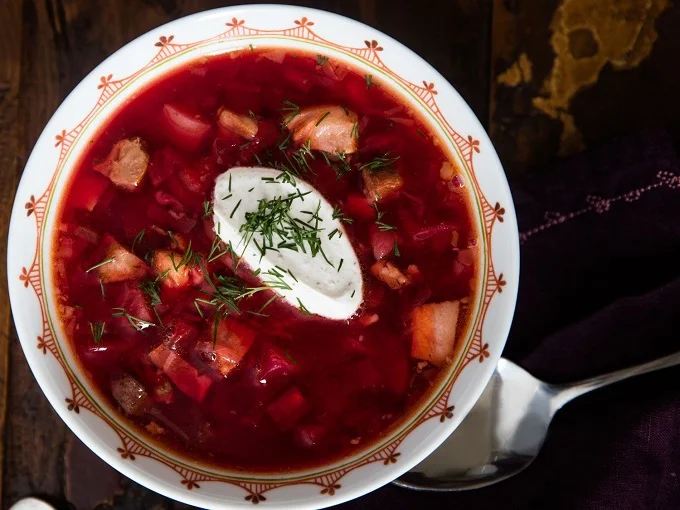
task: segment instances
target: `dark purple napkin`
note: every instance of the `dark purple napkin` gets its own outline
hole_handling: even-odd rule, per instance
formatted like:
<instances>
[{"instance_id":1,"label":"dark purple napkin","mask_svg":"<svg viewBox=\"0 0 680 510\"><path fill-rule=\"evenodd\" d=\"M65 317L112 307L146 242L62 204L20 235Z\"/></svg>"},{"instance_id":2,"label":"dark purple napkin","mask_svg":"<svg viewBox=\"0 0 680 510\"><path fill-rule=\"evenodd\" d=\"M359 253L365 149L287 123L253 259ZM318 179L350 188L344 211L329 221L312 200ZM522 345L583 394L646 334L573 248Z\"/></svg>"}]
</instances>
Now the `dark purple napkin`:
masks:
<instances>
[{"instance_id":1,"label":"dark purple napkin","mask_svg":"<svg viewBox=\"0 0 680 510\"><path fill-rule=\"evenodd\" d=\"M521 279L516 316L504 355L548 382L568 382L622 368L680 350L680 167L670 139L662 132L647 132L617 141L514 183L512 187L521 233ZM680 510L680 368L643 376L585 395L558 412L540 456L526 471L498 485L466 493L418 493L390 486L341 507L346 509L401 508L518 509L639 509Z\"/></svg>"}]
</instances>

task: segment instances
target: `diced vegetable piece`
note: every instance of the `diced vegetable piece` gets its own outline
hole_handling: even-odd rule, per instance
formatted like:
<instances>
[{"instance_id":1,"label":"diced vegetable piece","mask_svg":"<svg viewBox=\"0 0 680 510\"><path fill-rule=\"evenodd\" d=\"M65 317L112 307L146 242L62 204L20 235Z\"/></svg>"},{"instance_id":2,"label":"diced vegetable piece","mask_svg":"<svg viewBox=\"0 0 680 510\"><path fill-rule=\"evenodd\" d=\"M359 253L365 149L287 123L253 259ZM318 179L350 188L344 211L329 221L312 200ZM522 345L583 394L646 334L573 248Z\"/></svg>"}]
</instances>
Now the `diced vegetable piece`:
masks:
<instances>
[{"instance_id":1,"label":"diced vegetable piece","mask_svg":"<svg viewBox=\"0 0 680 510\"><path fill-rule=\"evenodd\" d=\"M397 237L395 233L391 231L380 231L377 227L371 230L370 241L373 249L373 253L376 260L380 260L390 255L394 254L395 246L397 242Z\"/></svg>"},{"instance_id":2,"label":"diced vegetable piece","mask_svg":"<svg viewBox=\"0 0 680 510\"><path fill-rule=\"evenodd\" d=\"M382 281L394 290L404 287L406 285L410 284L410 279L405 275L394 265L392 263L381 260L371 266L371 271L373 275Z\"/></svg>"},{"instance_id":3,"label":"diced vegetable piece","mask_svg":"<svg viewBox=\"0 0 680 510\"><path fill-rule=\"evenodd\" d=\"M141 278L147 273L148 267L141 259L129 251L110 236L106 235L103 242L110 244L103 261L111 259L111 262L106 262L99 266L96 270L102 282L109 283Z\"/></svg>"},{"instance_id":4,"label":"diced vegetable piece","mask_svg":"<svg viewBox=\"0 0 680 510\"><path fill-rule=\"evenodd\" d=\"M289 430L302 418L310 411L310 405L297 387L292 387L284 393L277 399L267 406L267 412L281 430Z\"/></svg>"},{"instance_id":5,"label":"diced vegetable piece","mask_svg":"<svg viewBox=\"0 0 680 510\"><path fill-rule=\"evenodd\" d=\"M169 250L158 250L154 253L153 262L154 268L158 275L161 275L160 281L165 286L171 288L178 288L187 286L190 282L190 269L188 263L183 260L183 255L181 255Z\"/></svg>"},{"instance_id":6,"label":"diced vegetable piece","mask_svg":"<svg viewBox=\"0 0 680 510\"><path fill-rule=\"evenodd\" d=\"M450 162L444 161L440 169L440 178L448 181L452 180L455 174L454 168Z\"/></svg>"},{"instance_id":7,"label":"diced vegetable piece","mask_svg":"<svg viewBox=\"0 0 680 510\"><path fill-rule=\"evenodd\" d=\"M264 355L261 364L262 368L259 374L260 380L266 380L268 384L281 380L295 371L295 363L292 357L274 348L269 348Z\"/></svg>"},{"instance_id":8,"label":"diced vegetable piece","mask_svg":"<svg viewBox=\"0 0 680 510\"><path fill-rule=\"evenodd\" d=\"M220 321L217 328L217 334L214 352L216 356L216 360L220 374L226 376L239 364L250 348L255 338L255 332L246 326L230 319L225 319Z\"/></svg>"},{"instance_id":9,"label":"diced vegetable piece","mask_svg":"<svg viewBox=\"0 0 680 510\"><path fill-rule=\"evenodd\" d=\"M376 211L372 206L368 204L365 198L358 194L352 194L347 197L345 205L345 215L353 219L361 221L370 221L375 219L376 215Z\"/></svg>"},{"instance_id":10,"label":"diced vegetable piece","mask_svg":"<svg viewBox=\"0 0 680 510\"><path fill-rule=\"evenodd\" d=\"M166 404L174 402L174 390L169 380L163 375L164 380L153 387L152 392L152 397L155 401Z\"/></svg>"},{"instance_id":11,"label":"diced vegetable piece","mask_svg":"<svg viewBox=\"0 0 680 510\"><path fill-rule=\"evenodd\" d=\"M118 403L126 414L133 416L139 416L143 414L149 406L150 401L146 391L140 382L129 374L125 374L118 379L114 379L111 383L111 391L114 398Z\"/></svg>"},{"instance_id":12,"label":"diced vegetable piece","mask_svg":"<svg viewBox=\"0 0 680 510\"><path fill-rule=\"evenodd\" d=\"M325 437L328 431L327 427L317 424L306 424L297 426L293 432L294 440L301 446L307 448L313 448Z\"/></svg>"},{"instance_id":13,"label":"diced vegetable piece","mask_svg":"<svg viewBox=\"0 0 680 510\"><path fill-rule=\"evenodd\" d=\"M94 166L95 170L108 178L119 187L128 191L133 191L137 189L141 183L146 173L149 163L150 157L140 137L134 137L121 140L116 142L105 160Z\"/></svg>"},{"instance_id":14,"label":"diced vegetable piece","mask_svg":"<svg viewBox=\"0 0 680 510\"><path fill-rule=\"evenodd\" d=\"M258 131L258 124L256 120L246 115L239 115L225 108L221 108L218 112L218 117L217 121L219 126L237 135L250 140L254 139Z\"/></svg>"},{"instance_id":15,"label":"diced vegetable piece","mask_svg":"<svg viewBox=\"0 0 680 510\"><path fill-rule=\"evenodd\" d=\"M146 430L150 433L154 435L160 435L164 433L165 429L157 424L156 422L152 421L145 426Z\"/></svg>"},{"instance_id":16,"label":"diced vegetable piece","mask_svg":"<svg viewBox=\"0 0 680 510\"><path fill-rule=\"evenodd\" d=\"M411 312L412 338L411 356L416 359L427 360L435 365L440 366L451 361L454 353L455 345L457 324L460 306L458 301L449 301L445 302L425 304L417 307Z\"/></svg>"},{"instance_id":17,"label":"diced vegetable piece","mask_svg":"<svg viewBox=\"0 0 680 510\"><path fill-rule=\"evenodd\" d=\"M166 323L165 332L166 337L164 342L167 347L183 356L187 354L194 349L199 332L196 326L184 319L180 318L174 318Z\"/></svg>"},{"instance_id":18,"label":"diced vegetable piece","mask_svg":"<svg viewBox=\"0 0 680 510\"><path fill-rule=\"evenodd\" d=\"M372 203L386 199L397 194L403 185L403 180L397 169L392 168L377 170L372 170L365 168L362 172L364 183L364 192L367 199Z\"/></svg>"},{"instance_id":19,"label":"diced vegetable piece","mask_svg":"<svg viewBox=\"0 0 680 510\"><path fill-rule=\"evenodd\" d=\"M163 107L162 113L168 135L171 137L173 142L178 148L193 151L197 149L204 140L211 129L210 124L197 115L193 115L173 105L166 104Z\"/></svg>"},{"instance_id":20,"label":"diced vegetable piece","mask_svg":"<svg viewBox=\"0 0 680 510\"><path fill-rule=\"evenodd\" d=\"M170 147L165 147L154 152L150 165L149 170L150 179L153 186L158 186L168 178L179 170L185 167L186 163L180 154Z\"/></svg>"},{"instance_id":21,"label":"diced vegetable piece","mask_svg":"<svg viewBox=\"0 0 680 510\"><path fill-rule=\"evenodd\" d=\"M204 374L199 375L197 370L173 351L163 344L161 344L149 353L149 357L154 365L161 369L176 386L184 393L191 398L199 402L203 400L212 383L210 377Z\"/></svg>"},{"instance_id":22,"label":"diced vegetable piece","mask_svg":"<svg viewBox=\"0 0 680 510\"><path fill-rule=\"evenodd\" d=\"M293 140L298 144L304 144L309 140L311 149L321 150L331 154L340 153L350 154L356 152L358 145L354 131L358 118L356 113L335 105L322 105L302 109L288 122L287 126L293 133Z\"/></svg>"}]
</instances>

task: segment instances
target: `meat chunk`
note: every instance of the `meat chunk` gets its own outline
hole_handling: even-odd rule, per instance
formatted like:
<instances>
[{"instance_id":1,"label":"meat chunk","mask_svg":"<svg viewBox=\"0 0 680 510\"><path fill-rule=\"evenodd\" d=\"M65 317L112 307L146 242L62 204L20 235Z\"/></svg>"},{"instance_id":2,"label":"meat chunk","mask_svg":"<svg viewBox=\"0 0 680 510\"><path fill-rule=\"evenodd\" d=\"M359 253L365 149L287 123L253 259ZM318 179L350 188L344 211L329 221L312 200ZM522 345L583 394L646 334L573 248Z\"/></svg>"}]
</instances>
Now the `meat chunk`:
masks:
<instances>
[{"instance_id":1,"label":"meat chunk","mask_svg":"<svg viewBox=\"0 0 680 510\"><path fill-rule=\"evenodd\" d=\"M102 264L96 270L102 282L109 283L141 278L147 273L148 267L141 259L125 248L108 234L104 239L104 243L108 243L108 248L106 252L105 259L111 261Z\"/></svg>"},{"instance_id":2,"label":"meat chunk","mask_svg":"<svg viewBox=\"0 0 680 510\"><path fill-rule=\"evenodd\" d=\"M367 199L372 203L380 201L391 197L398 193L403 185L403 180L396 168L391 168L379 170L372 170L365 168L362 173L364 184L364 192Z\"/></svg>"},{"instance_id":3,"label":"meat chunk","mask_svg":"<svg viewBox=\"0 0 680 510\"><path fill-rule=\"evenodd\" d=\"M218 117L217 121L219 126L239 136L250 140L254 139L258 131L258 124L256 120L248 116L243 115L239 115L224 108L221 108L218 113Z\"/></svg>"},{"instance_id":4,"label":"meat chunk","mask_svg":"<svg viewBox=\"0 0 680 510\"><path fill-rule=\"evenodd\" d=\"M340 153L350 154L356 152L358 147L357 138L357 114L339 106L327 105L302 108L286 125L292 132L292 139L298 144L310 143L310 148L323 151L331 154Z\"/></svg>"},{"instance_id":5,"label":"meat chunk","mask_svg":"<svg viewBox=\"0 0 680 510\"><path fill-rule=\"evenodd\" d=\"M411 283L410 278L405 275L393 264L384 260L380 260L371 266L371 271L374 276L382 281L394 290L399 289Z\"/></svg>"},{"instance_id":6,"label":"meat chunk","mask_svg":"<svg viewBox=\"0 0 680 510\"><path fill-rule=\"evenodd\" d=\"M164 286L172 288L178 288L187 286L190 282L190 269L187 263L183 260L183 256L172 251L168 250L158 250L154 253L153 262L154 268L159 276L161 276L160 280Z\"/></svg>"},{"instance_id":7,"label":"meat chunk","mask_svg":"<svg viewBox=\"0 0 680 510\"><path fill-rule=\"evenodd\" d=\"M435 365L440 366L450 361L454 353L458 318L460 305L458 301L445 301L447 302L425 304L414 308L411 314L412 337L411 356L416 359L427 360Z\"/></svg>"},{"instance_id":8,"label":"meat chunk","mask_svg":"<svg viewBox=\"0 0 680 510\"><path fill-rule=\"evenodd\" d=\"M138 137L119 140L114 145L106 159L100 163L94 166L94 170L109 178L117 186L128 191L135 191L141 183L147 171L150 159L149 154L144 145L142 140Z\"/></svg>"},{"instance_id":9,"label":"meat chunk","mask_svg":"<svg viewBox=\"0 0 680 510\"><path fill-rule=\"evenodd\" d=\"M130 375L125 374L121 377L113 380L111 384L111 391L114 398L118 403L126 414L133 416L140 416L148 409L150 402L147 392L139 381Z\"/></svg>"},{"instance_id":10,"label":"meat chunk","mask_svg":"<svg viewBox=\"0 0 680 510\"><path fill-rule=\"evenodd\" d=\"M221 375L226 376L239 364L250 348L255 338L255 332L249 328L235 321L228 319L220 321L218 325L214 351L217 368Z\"/></svg>"}]
</instances>

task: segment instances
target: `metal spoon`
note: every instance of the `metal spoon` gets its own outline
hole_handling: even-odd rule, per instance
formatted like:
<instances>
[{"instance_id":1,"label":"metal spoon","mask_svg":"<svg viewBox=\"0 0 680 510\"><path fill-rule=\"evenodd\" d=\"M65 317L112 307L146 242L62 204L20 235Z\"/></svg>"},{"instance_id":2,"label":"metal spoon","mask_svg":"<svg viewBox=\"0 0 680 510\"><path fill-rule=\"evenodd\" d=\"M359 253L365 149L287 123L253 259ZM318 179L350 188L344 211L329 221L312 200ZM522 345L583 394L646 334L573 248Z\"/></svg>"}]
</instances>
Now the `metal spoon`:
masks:
<instances>
[{"instance_id":1,"label":"metal spoon","mask_svg":"<svg viewBox=\"0 0 680 510\"><path fill-rule=\"evenodd\" d=\"M551 385L537 379L521 368L506 359L501 359L491 380L480 399L454 433L434 452L421 463L393 483L401 487L427 491L458 491L479 488L502 481L524 470L537 456L543 444L552 418L561 407L573 399L588 392L631 377L680 364L680 352L650 362L569 385Z\"/></svg>"}]
</instances>

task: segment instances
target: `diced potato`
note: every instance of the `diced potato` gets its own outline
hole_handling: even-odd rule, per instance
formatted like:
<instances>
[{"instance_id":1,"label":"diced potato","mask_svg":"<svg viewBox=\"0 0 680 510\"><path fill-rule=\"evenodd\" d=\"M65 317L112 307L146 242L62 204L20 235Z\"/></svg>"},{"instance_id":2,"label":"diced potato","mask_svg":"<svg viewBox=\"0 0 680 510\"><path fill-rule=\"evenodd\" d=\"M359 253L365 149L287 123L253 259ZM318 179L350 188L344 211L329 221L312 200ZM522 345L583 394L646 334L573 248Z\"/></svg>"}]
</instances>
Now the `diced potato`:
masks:
<instances>
[{"instance_id":1,"label":"diced potato","mask_svg":"<svg viewBox=\"0 0 680 510\"><path fill-rule=\"evenodd\" d=\"M362 173L364 184L364 192L366 197L371 203L380 201L390 197L399 192L403 185L403 180L396 168L385 169L373 171L369 169L364 169Z\"/></svg>"},{"instance_id":2,"label":"diced potato","mask_svg":"<svg viewBox=\"0 0 680 510\"><path fill-rule=\"evenodd\" d=\"M106 159L102 162L94 166L95 170L107 177L116 185L128 191L135 191L139 187L147 171L150 159L150 157L140 137L134 137L120 140L115 144Z\"/></svg>"},{"instance_id":3,"label":"diced potato","mask_svg":"<svg viewBox=\"0 0 680 510\"><path fill-rule=\"evenodd\" d=\"M112 395L126 414L133 416L139 416L143 414L149 406L149 398L147 393L141 383L137 379L125 373L123 376L112 381L111 386Z\"/></svg>"},{"instance_id":4,"label":"diced potato","mask_svg":"<svg viewBox=\"0 0 680 510\"><path fill-rule=\"evenodd\" d=\"M444 180L449 181L453 179L455 172L453 165L449 161L444 161L440 169L440 178Z\"/></svg>"},{"instance_id":5,"label":"diced potato","mask_svg":"<svg viewBox=\"0 0 680 510\"><path fill-rule=\"evenodd\" d=\"M180 266L182 262L183 256L170 250L158 250L154 253L153 262L154 268L159 276L161 275L160 281L167 287L176 288L187 286L190 282L190 269L188 264L184 263Z\"/></svg>"},{"instance_id":6,"label":"diced potato","mask_svg":"<svg viewBox=\"0 0 680 510\"><path fill-rule=\"evenodd\" d=\"M148 267L144 261L129 251L111 237L107 235L104 240L109 242L109 247L106 253L105 260L112 259L111 261L103 264L96 269L100 279L105 283L109 283L141 278L147 273Z\"/></svg>"},{"instance_id":7,"label":"diced potato","mask_svg":"<svg viewBox=\"0 0 680 510\"><path fill-rule=\"evenodd\" d=\"M221 108L218 113L218 117L217 121L220 126L237 135L250 140L254 139L258 131L258 124L256 120L244 115L239 115L224 108Z\"/></svg>"},{"instance_id":8,"label":"diced potato","mask_svg":"<svg viewBox=\"0 0 680 510\"><path fill-rule=\"evenodd\" d=\"M437 366L441 366L451 361L454 354L457 324L460 306L458 301L448 301L446 302L426 304L416 307L411 313L412 339L411 356L416 359L426 360Z\"/></svg>"},{"instance_id":9,"label":"diced potato","mask_svg":"<svg viewBox=\"0 0 680 510\"><path fill-rule=\"evenodd\" d=\"M373 275L382 281L394 290L401 288L411 283L410 278L405 275L393 264L384 260L380 260L371 266L371 271Z\"/></svg>"},{"instance_id":10,"label":"diced potato","mask_svg":"<svg viewBox=\"0 0 680 510\"><path fill-rule=\"evenodd\" d=\"M157 424L156 422L152 421L145 426L146 430L150 433L154 435L160 435L164 433L165 429Z\"/></svg>"},{"instance_id":11,"label":"diced potato","mask_svg":"<svg viewBox=\"0 0 680 510\"><path fill-rule=\"evenodd\" d=\"M221 320L217 329L217 334L214 351L219 371L221 375L226 376L239 364L250 348L255 338L255 332L247 327L232 320Z\"/></svg>"},{"instance_id":12,"label":"diced potato","mask_svg":"<svg viewBox=\"0 0 680 510\"><path fill-rule=\"evenodd\" d=\"M340 153L350 154L356 152L358 147L358 140L356 135L358 118L356 113L335 105L323 105L304 108L288 122L287 126L292 132L292 139L298 144L310 143L310 148L323 151L331 154Z\"/></svg>"}]
</instances>

